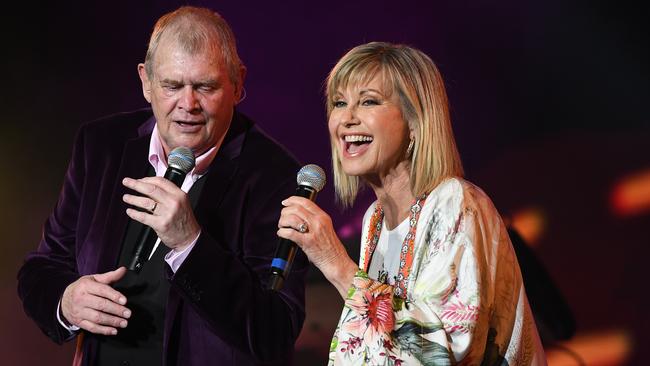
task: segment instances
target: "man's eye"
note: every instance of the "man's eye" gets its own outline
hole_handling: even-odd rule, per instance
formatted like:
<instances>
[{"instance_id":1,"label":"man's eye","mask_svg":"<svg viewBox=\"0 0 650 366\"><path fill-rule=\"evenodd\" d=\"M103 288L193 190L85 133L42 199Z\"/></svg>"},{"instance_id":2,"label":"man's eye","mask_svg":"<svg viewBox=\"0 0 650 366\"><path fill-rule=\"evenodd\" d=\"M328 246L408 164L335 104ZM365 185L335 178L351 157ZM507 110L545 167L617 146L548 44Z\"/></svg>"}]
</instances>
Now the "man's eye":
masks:
<instances>
[{"instance_id":1,"label":"man's eye","mask_svg":"<svg viewBox=\"0 0 650 366\"><path fill-rule=\"evenodd\" d=\"M215 88L213 86L203 85L204 86L199 86L197 89L201 92L207 93L210 92L214 91Z\"/></svg>"},{"instance_id":2,"label":"man's eye","mask_svg":"<svg viewBox=\"0 0 650 366\"><path fill-rule=\"evenodd\" d=\"M166 84L168 85L163 85L162 88L166 90L172 91L176 91L180 89L182 87L179 85L174 85Z\"/></svg>"}]
</instances>

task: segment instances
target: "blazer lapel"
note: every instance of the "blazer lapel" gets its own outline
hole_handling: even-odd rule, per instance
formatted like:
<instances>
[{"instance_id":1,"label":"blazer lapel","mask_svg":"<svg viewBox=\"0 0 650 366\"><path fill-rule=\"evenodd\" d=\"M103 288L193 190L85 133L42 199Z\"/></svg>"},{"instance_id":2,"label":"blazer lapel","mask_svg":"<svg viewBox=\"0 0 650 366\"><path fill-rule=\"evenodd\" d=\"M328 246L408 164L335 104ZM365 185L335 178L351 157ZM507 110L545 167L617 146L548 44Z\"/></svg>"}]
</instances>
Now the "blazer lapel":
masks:
<instances>
[{"instance_id":1,"label":"blazer lapel","mask_svg":"<svg viewBox=\"0 0 650 366\"><path fill-rule=\"evenodd\" d=\"M246 134L252 123L235 112L231 125L218 152L210 165L209 170L202 179L206 179L197 204L194 210L195 216L200 225L206 230L210 230L209 219L213 212L217 211L238 166L236 158L240 155L244 142ZM169 294L167 303L163 339L163 363L167 364L169 359L173 360L175 356L174 349L178 340L173 338L178 334L172 334L175 326L175 322L183 321L177 317L183 305L182 298L173 289ZM171 279L173 273L168 269L167 276Z\"/></svg>"},{"instance_id":2,"label":"blazer lapel","mask_svg":"<svg viewBox=\"0 0 650 366\"><path fill-rule=\"evenodd\" d=\"M210 165L209 170L204 178L206 181L195 209L195 215L200 224L209 231L209 220L212 212L218 209L226 191L229 186L232 179L237 170L237 164L236 159L241 152L248 127L246 121L235 113L233 120L226 136L218 152Z\"/></svg>"},{"instance_id":3,"label":"blazer lapel","mask_svg":"<svg viewBox=\"0 0 650 366\"><path fill-rule=\"evenodd\" d=\"M99 262L97 263L98 273L114 270L117 265L129 217L125 213L127 206L122 200L122 196L127 193L127 189L122 184L122 179L126 177L140 178L145 176L149 165L147 157L148 156L150 137L155 121L154 117L150 117L138 130L137 137L128 141L125 145L117 175L114 181L114 188L110 201L109 208L102 238L105 238L106 242L99 246L101 253L97 257Z\"/></svg>"}]
</instances>

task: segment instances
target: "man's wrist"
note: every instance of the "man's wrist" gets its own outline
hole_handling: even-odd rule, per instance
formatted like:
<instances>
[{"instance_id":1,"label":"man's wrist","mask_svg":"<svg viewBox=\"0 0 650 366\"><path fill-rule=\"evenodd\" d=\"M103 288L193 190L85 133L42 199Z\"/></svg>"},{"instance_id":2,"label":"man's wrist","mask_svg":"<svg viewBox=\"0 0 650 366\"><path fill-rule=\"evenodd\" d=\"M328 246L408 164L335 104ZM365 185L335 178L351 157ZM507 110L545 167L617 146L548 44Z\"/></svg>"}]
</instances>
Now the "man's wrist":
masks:
<instances>
[{"instance_id":1,"label":"man's wrist","mask_svg":"<svg viewBox=\"0 0 650 366\"><path fill-rule=\"evenodd\" d=\"M199 232L195 239L190 243L186 246L182 248L175 248L167 253L164 258L165 262L169 265L173 273L176 273L180 266L185 260L196 244L202 232Z\"/></svg>"},{"instance_id":2,"label":"man's wrist","mask_svg":"<svg viewBox=\"0 0 650 366\"><path fill-rule=\"evenodd\" d=\"M57 314L57 319L59 322L61 326L62 326L71 333L73 333L81 329L77 326L71 323L67 320L63 314L62 309L62 300L60 299L57 305L56 316Z\"/></svg>"}]
</instances>

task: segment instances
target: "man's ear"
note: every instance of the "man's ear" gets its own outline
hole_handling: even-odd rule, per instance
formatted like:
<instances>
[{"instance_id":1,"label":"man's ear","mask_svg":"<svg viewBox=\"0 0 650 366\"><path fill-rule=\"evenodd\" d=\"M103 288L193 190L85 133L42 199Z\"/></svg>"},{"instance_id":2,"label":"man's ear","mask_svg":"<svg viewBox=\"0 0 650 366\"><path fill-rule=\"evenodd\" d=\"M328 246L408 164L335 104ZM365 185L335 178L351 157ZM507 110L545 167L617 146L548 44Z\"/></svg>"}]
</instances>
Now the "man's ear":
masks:
<instances>
[{"instance_id":1,"label":"man's ear","mask_svg":"<svg viewBox=\"0 0 650 366\"><path fill-rule=\"evenodd\" d=\"M151 103L151 81L150 81L146 71L145 65L143 63L139 63L137 69L138 67L138 73L141 80L142 85L143 95L147 102Z\"/></svg>"},{"instance_id":2,"label":"man's ear","mask_svg":"<svg viewBox=\"0 0 650 366\"><path fill-rule=\"evenodd\" d=\"M243 86L247 71L246 67L244 65L240 65L239 70L239 84L238 82L236 93L236 97L237 103L241 102L245 97L245 93L244 88Z\"/></svg>"}]
</instances>

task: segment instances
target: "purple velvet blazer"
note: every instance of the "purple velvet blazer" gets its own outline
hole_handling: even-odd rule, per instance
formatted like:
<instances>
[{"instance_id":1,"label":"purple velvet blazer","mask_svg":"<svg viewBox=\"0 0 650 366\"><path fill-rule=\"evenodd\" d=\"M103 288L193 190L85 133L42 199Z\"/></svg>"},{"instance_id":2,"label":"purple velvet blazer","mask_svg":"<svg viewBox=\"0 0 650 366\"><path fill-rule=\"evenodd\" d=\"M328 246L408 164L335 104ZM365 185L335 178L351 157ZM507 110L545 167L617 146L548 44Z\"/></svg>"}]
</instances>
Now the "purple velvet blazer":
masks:
<instances>
[{"instance_id":1,"label":"purple velvet blazer","mask_svg":"<svg viewBox=\"0 0 650 366\"><path fill-rule=\"evenodd\" d=\"M295 178L299 165L291 155L257 128L247 117L235 112L230 129L209 170L195 213L203 232L191 253L175 274L167 273L171 286L166 309L163 348L163 363L170 365L285 365L291 363L294 343L304 322L304 282L308 263L303 253L296 257L292 272L280 293L265 291L271 261L277 244L276 231L282 200L295 192ZM121 198L126 191L120 181L125 177L142 178L148 169L147 157L150 137L155 121L149 109L112 116L83 125L79 130L58 202L46 222L38 249L28 255L18 275L18 291L26 312L50 338L61 344L70 338L56 319L57 304L65 288L80 276L105 272L116 268L128 217L125 213L126 206ZM81 332L75 360L92 366L96 352L96 340L92 334Z\"/></svg>"}]
</instances>

